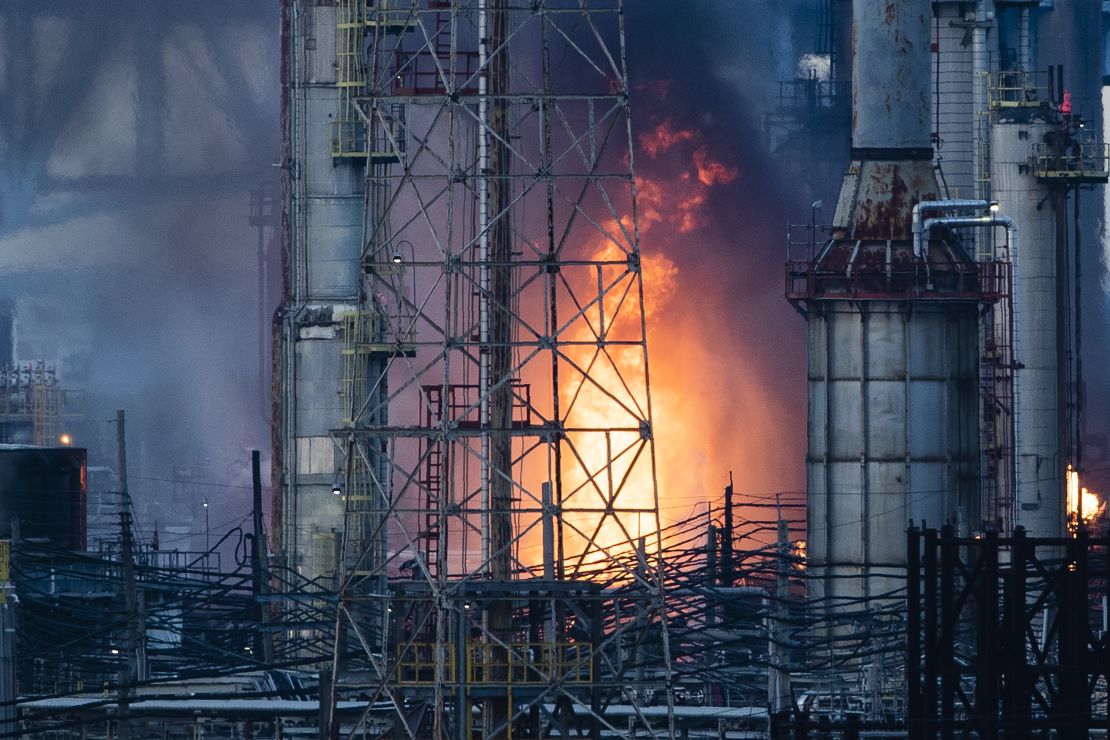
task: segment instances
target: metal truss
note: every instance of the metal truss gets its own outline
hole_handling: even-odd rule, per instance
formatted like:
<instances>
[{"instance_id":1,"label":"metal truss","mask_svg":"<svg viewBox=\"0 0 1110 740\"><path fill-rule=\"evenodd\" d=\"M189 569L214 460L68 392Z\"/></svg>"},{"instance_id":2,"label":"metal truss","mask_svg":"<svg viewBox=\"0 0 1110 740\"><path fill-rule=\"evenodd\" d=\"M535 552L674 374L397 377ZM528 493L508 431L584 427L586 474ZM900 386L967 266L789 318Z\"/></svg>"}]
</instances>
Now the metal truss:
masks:
<instances>
[{"instance_id":1,"label":"metal truss","mask_svg":"<svg viewBox=\"0 0 1110 740\"><path fill-rule=\"evenodd\" d=\"M1063 738L1084 738L1108 726L1106 680L1110 645L1105 627L1108 540L1080 532L1076 538L1027 538L1019 527L1010 538L991 532L980 538L959 538L950 530L909 530L908 598L907 727L909 738L956 737L1026 737L1054 735Z\"/></svg>"},{"instance_id":2,"label":"metal truss","mask_svg":"<svg viewBox=\"0 0 1110 740\"><path fill-rule=\"evenodd\" d=\"M337 166L365 166L365 215L359 310L346 321L344 400L349 420L331 434L343 456L344 533L332 698L356 689L393 709L387 721L368 711L351 732L387 732L411 738L546 736L673 736L671 668L659 564L660 539L644 306L621 0L341 1L336 47L342 93L330 142Z\"/></svg>"}]
</instances>

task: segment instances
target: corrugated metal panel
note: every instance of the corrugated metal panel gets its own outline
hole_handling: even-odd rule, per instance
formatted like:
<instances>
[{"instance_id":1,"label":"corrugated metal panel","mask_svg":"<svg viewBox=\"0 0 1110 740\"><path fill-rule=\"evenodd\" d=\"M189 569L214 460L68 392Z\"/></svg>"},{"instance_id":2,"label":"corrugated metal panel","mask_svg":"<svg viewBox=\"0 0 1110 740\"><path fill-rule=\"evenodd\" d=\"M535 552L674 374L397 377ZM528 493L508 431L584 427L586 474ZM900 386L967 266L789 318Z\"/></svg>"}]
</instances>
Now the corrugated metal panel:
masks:
<instances>
[{"instance_id":1,"label":"corrugated metal panel","mask_svg":"<svg viewBox=\"0 0 1110 740\"><path fill-rule=\"evenodd\" d=\"M326 436L317 436L313 437L297 437L298 474L305 475L335 474L335 445L331 438Z\"/></svg>"},{"instance_id":2,"label":"corrugated metal panel","mask_svg":"<svg viewBox=\"0 0 1110 740\"><path fill-rule=\"evenodd\" d=\"M905 529L910 520L927 520L931 525L956 524L966 533L978 519L977 354L977 307L973 304L823 301L809 313L809 443L807 474L810 564L819 572L830 572L836 598L855 598L867 588L876 594L898 587L897 580L838 578L852 572L876 573L884 566L905 563Z\"/></svg>"}]
</instances>

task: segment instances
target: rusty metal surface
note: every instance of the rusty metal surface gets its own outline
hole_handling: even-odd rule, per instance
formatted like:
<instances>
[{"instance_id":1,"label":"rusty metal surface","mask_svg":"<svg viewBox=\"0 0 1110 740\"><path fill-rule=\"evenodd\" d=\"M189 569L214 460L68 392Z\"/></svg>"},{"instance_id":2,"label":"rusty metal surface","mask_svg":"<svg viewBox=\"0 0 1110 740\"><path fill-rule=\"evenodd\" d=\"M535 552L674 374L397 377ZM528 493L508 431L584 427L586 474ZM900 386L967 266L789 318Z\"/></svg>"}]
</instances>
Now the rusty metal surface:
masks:
<instances>
[{"instance_id":1,"label":"rusty metal surface","mask_svg":"<svg viewBox=\"0 0 1110 740\"><path fill-rule=\"evenodd\" d=\"M927 161L911 160L898 162L878 161L857 161L851 163L841 191L833 224L832 238L846 240L912 240L912 207L920 201L940 199L940 190L931 163Z\"/></svg>"},{"instance_id":2,"label":"rusty metal surface","mask_svg":"<svg viewBox=\"0 0 1110 740\"><path fill-rule=\"evenodd\" d=\"M853 4L853 38L856 62L853 66L853 147L930 148L930 20L932 16L930 0L857 0Z\"/></svg>"}]
</instances>

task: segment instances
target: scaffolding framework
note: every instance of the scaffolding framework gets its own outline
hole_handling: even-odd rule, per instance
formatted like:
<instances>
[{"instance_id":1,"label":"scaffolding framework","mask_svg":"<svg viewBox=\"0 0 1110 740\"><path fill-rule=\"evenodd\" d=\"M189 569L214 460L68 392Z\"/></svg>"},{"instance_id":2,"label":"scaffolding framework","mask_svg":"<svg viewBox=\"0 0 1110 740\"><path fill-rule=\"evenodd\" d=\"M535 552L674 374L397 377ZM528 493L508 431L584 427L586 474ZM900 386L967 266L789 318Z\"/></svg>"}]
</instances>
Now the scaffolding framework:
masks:
<instances>
[{"instance_id":1,"label":"scaffolding framework","mask_svg":"<svg viewBox=\"0 0 1110 740\"><path fill-rule=\"evenodd\" d=\"M338 165L364 167L364 233L358 308L346 321L342 397L347 419L331 436L343 460L344 523L334 659L349 670L333 672L332 700L350 690L394 703L394 732L411 738L510 738L522 732L674 736L671 673L659 560L660 538L633 157L621 0L511 4L501 0L382 2L343 0L338 10L337 64L341 114L349 104L358 118L336 116L330 144ZM661 696L667 711L642 712L640 696ZM368 715L352 731L369 727Z\"/></svg>"}]
</instances>

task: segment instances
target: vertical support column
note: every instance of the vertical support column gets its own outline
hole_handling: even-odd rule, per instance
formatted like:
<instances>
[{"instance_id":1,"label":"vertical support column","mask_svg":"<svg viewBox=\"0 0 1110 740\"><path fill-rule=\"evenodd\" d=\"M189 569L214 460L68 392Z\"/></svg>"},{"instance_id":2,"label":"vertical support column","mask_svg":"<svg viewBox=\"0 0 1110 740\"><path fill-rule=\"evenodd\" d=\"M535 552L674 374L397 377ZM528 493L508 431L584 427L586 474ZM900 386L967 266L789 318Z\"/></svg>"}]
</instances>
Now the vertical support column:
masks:
<instances>
[{"instance_id":1,"label":"vertical support column","mask_svg":"<svg viewBox=\"0 0 1110 740\"><path fill-rule=\"evenodd\" d=\"M601 737L601 724L599 720L602 710L602 698L600 685L603 666L600 647L602 642L602 612L600 591L590 591L590 634L591 656L591 677L590 700L591 711L589 736L592 738Z\"/></svg>"},{"instance_id":2,"label":"vertical support column","mask_svg":"<svg viewBox=\"0 0 1110 740\"><path fill-rule=\"evenodd\" d=\"M15 733L17 712L15 707L16 693L15 652L15 623L13 605L6 603L0 603L0 703L0 733Z\"/></svg>"},{"instance_id":3,"label":"vertical support column","mask_svg":"<svg viewBox=\"0 0 1110 740\"><path fill-rule=\"evenodd\" d=\"M487 518L486 570L493 581L509 581L512 577L512 497L513 351L513 300L512 237L509 209L511 201L509 109L508 4L503 0L486 0L480 10L484 32L478 43L485 48L484 130L480 134L486 159L485 171L481 173L486 199L481 271L482 343L480 350L485 359L479 381L480 404L484 407L483 462ZM486 737L495 739L509 736L507 725L511 711L507 694L489 698L484 715ZM486 611L487 627L494 641L512 642L511 602L496 599ZM503 667L508 657L503 648L490 651L494 683L510 679Z\"/></svg>"},{"instance_id":4,"label":"vertical support column","mask_svg":"<svg viewBox=\"0 0 1110 740\"><path fill-rule=\"evenodd\" d=\"M1028 554L1025 531L1019 527L1014 531L1012 539L1010 572L1007 579L1006 598L1006 614L1004 630L1007 668L1004 675L1005 691L1003 702L1004 730L1006 738L1026 738L1030 736L1029 715L1029 698L1026 683L1026 668L1025 664L1026 648L1026 576L1025 571Z\"/></svg>"},{"instance_id":5,"label":"vertical support column","mask_svg":"<svg viewBox=\"0 0 1110 740\"><path fill-rule=\"evenodd\" d=\"M924 543L924 580L923 584L924 604L924 676L922 737L935 739L937 730L938 668L939 657L938 652L939 643L937 610L938 568L937 557L938 546L936 529L926 529Z\"/></svg>"},{"instance_id":6,"label":"vertical support column","mask_svg":"<svg viewBox=\"0 0 1110 740\"><path fill-rule=\"evenodd\" d=\"M1056 281L1055 285L1056 311L1056 358L1058 449L1058 474L1054 494L1062 501L1066 501L1066 475L1063 474L1069 464L1074 463L1070 418L1072 411L1070 393L1070 329L1066 309L1071 300L1068 289L1068 277L1070 270L1068 255L1067 184L1053 184L1052 197L1055 221L1055 249ZM1065 155L1063 137L1058 135L1053 138L1054 155L1061 157ZM1066 531L1065 522L1059 522L1061 533ZM1034 532L1040 536L1055 534L1044 532Z\"/></svg>"},{"instance_id":7,"label":"vertical support column","mask_svg":"<svg viewBox=\"0 0 1110 740\"><path fill-rule=\"evenodd\" d=\"M1054 703L1057 736L1063 740L1079 740L1087 737L1090 711L1090 691L1087 684L1088 675L1085 655L1087 644L1087 571L1088 537L1082 530L1077 537L1068 540L1065 546L1064 564L1059 572L1057 621L1059 676L1059 692Z\"/></svg>"},{"instance_id":8,"label":"vertical support column","mask_svg":"<svg viewBox=\"0 0 1110 740\"><path fill-rule=\"evenodd\" d=\"M261 656L267 665L273 665L273 636L267 629L270 619L270 603L263 597L269 594L268 550L265 529L263 522L261 473L260 464L260 451L252 450L253 507L252 575L256 614L259 626L254 649L257 657Z\"/></svg>"},{"instance_id":9,"label":"vertical support column","mask_svg":"<svg viewBox=\"0 0 1110 740\"><path fill-rule=\"evenodd\" d=\"M940 580L940 611L941 625L939 639L941 683L941 736L946 740L954 740L955 700L959 679L955 662L955 631L959 620L955 597L955 575L957 559L959 555L955 532L949 524L942 528L940 550Z\"/></svg>"},{"instance_id":10,"label":"vertical support column","mask_svg":"<svg viewBox=\"0 0 1110 740\"><path fill-rule=\"evenodd\" d=\"M924 736L924 708L922 692L921 639L921 532L916 528L911 526L907 532L907 642L906 669L907 691L907 732L909 740L922 740Z\"/></svg>"},{"instance_id":11,"label":"vertical support column","mask_svg":"<svg viewBox=\"0 0 1110 740\"><path fill-rule=\"evenodd\" d=\"M467 650L467 642L470 630L469 613L466 609L456 609L455 630L454 628L455 674L452 678L455 685L455 705L454 732L455 740L471 740L470 725L471 710L467 676L469 672L467 663L469 656Z\"/></svg>"},{"instance_id":12,"label":"vertical support column","mask_svg":"<svg viewBox=\"0 0 1110 740\"><path fill-rule=\"evenodd\" d=\"M783 647L786 633L784 626L786 619L786 602L788 591L789 544L787 522L781 518L780 512L777 527L777 546L776 587L774 596L773 615L769 632L769 704L772 715L788 711L792 703L791 697L789 671L783 665L786 661L786 652Z\"/></svg>"},{"instance_id":13,"label":"vertical support column","mask_svg":"<svg viewBox=\"0 0 1110 740\"><path fill-rule=\"evenodd\" d=\"M117 712L119 716L118 733L121 740L126 740L131 737L128 705L134 685L140 674L138 662L142 632L138 625L138 603L135 580L133 544L131 522L131 503L127 482L125 416L124 410L118 410L116 419L121 506L120 516L121 532L121 576L123 581L125 610L127 625L125 636L125 666L119 673L118 704Z\"/></svg>"},{"instance_id":14,"label":"vertical support column","mask_svg":"<svg viewBox=\"0 0 1110 740\"><path fill-rule=\"evenodd\" d=\"M998 548L999 542L997 532L989 532L976 548L978 575L976 587L976 600L978 669L976 680L975 716L980 738L998 738L998 689L1000 673L998 642Z\"/></svg>"},{"instance_id":15,"label":"vertical support column","mask_svg":"<svg viewBox=\"0 0 1110 740\"><path fill-rule=\"evenodd\" d=\"M726 486L724 494L724 529L722 536L720 565L721 571L720 583L724 587L732 587L734 580L734 567L733 544L734 527L733 516L733 488L732 477L730 471L730 483Z\"/></svg>"}]
</instances>

